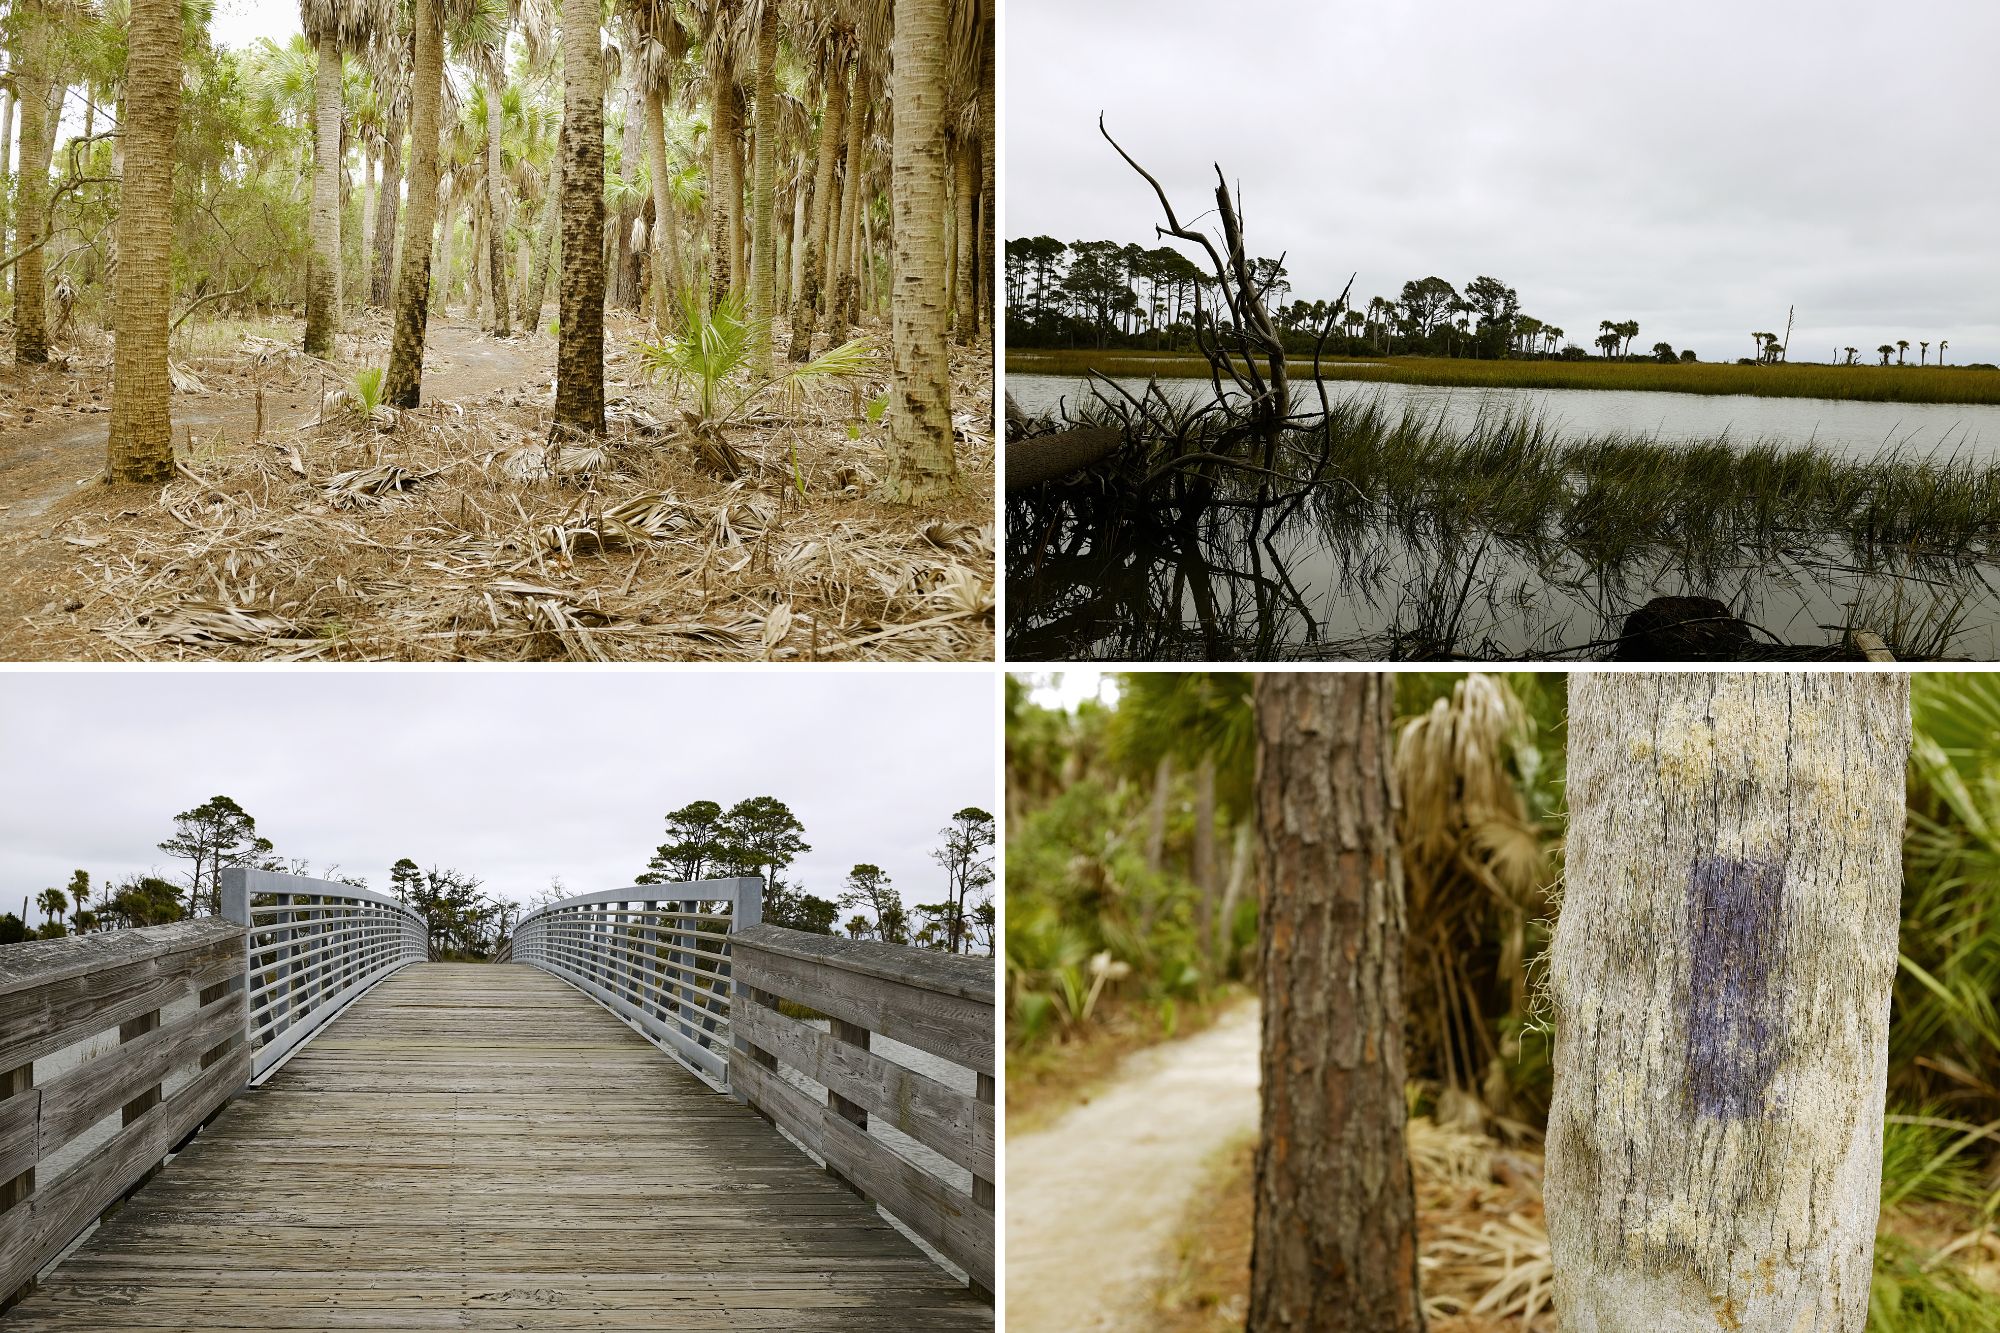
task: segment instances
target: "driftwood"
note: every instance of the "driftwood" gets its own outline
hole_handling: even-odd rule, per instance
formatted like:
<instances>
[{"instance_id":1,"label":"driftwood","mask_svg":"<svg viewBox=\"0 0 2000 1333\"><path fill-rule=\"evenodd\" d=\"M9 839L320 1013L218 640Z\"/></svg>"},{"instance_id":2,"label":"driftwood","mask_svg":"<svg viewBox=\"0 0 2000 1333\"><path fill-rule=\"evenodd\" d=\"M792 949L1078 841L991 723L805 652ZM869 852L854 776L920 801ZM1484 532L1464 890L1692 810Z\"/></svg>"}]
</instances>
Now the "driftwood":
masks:
<instances>
[{"instance_id":1,"label":"driftwood","mask_svg":"<svg viewBox=\"0 0 2000 1333\"><path fill-rule=\"evenodd\" d=\"M1123 443L1123 433L1115 427L1082 427L1070 430L1009 441L1006 446L1006 489L1012 491L1032 487L1084 469L1109 455Z\"/></svg>"}]
</instances>

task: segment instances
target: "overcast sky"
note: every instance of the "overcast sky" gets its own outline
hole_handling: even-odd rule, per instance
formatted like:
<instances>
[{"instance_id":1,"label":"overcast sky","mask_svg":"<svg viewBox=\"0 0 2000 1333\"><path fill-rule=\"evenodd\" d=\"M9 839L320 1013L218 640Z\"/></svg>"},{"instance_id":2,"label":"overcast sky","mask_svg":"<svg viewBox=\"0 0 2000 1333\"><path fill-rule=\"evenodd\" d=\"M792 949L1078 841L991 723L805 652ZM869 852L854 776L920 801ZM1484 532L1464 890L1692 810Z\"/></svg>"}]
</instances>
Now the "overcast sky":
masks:
<instances>
[{"instance_id":1,"label":"overcast sky","mask_svg":"<svg viewBox=\"0 0 2000 1333\"><path fill-rule=\"evenodd\" d=\"M1687 0L1672 4L1459 0L1381 1L1008 0L1005 234L1152 244L1159 209L1151 191L1096 134L1096 116L1166 187L1183 219L1212 208L1213 161L1242 186L1249 244L1257 255L1287 254L1296 297L1333 299L1355 269L1357 298L1398 295L1403 281L1436 273L1458 286L1487 273L1518 289L1524 309L1588 348L1601 319L1638 319L1642 350L1663 339L1714 360L1753 354L1752 330L1783 333L1788 303L1798 307L1791 359L1827 360L1835 348L1909 340L1949 338L1951 362L2000 361L2000 171L1993 170L1994 53L2000 50L2000 5L1984 0L1886 5L1848 0Z\"/></svg>"},{"instance_id":2,"label":"overcast sky","mask_svg":"<svg viewBox=\"0 0 2000 1333\"><path fill-rule=\"evenodd\" d=\"M663 838L663 815L693 800L773 795L791 805L813 849L791 871L808 890L832 898L854 863L881 864L908 901L935 901L942 874L928 856L953 813L969 804L994 811L996 680L992 671L488 671L459 667L443 673L369 670L0 672L0 910L19 911L20 899L86 868L96 883L150 870L179 871L155 845L173 832L172 817L220 793L238 800L282 855L309 858L316 874L331 863L386 890L388 867L401 856L478 875L492 894L525 901L559 875L572 894L629 885Z\"/></svg>"}]
</instances>

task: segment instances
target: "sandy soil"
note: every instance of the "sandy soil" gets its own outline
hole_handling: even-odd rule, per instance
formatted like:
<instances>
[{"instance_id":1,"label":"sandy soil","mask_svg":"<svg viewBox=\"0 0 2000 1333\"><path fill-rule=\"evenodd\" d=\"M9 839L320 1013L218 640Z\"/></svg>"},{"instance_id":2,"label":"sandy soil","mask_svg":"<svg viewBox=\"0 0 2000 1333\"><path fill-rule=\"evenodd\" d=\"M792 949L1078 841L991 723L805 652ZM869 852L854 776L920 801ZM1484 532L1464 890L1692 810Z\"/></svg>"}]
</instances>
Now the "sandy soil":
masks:
<instances>
[{"instance_id":1,"label":"sandy soil","mask_svg":"<svg viewBox=\"0 0 2000 1333\"><path fill-rule=\"evenodd\" d=\"M1245 1001L1198 1035L1147 1049L1127 1058L1103 1090L1044 1129L1007 1141L1007 1317L1013 1333L1065 1333L1069 1330L1147 1330L1157 1325L1152 1296L1175 1263L1174 1243L1211 1172L1214 1155L1257 1126L1259 1008Z\"/></svg>"}]
</instances>

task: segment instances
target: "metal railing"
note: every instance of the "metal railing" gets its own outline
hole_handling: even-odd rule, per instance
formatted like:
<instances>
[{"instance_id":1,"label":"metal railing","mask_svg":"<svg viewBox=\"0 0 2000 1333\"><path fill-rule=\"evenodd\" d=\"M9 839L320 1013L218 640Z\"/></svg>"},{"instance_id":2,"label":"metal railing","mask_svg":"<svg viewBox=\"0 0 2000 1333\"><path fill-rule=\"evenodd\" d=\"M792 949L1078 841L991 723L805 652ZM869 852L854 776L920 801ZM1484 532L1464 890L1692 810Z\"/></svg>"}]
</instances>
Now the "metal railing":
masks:
<instances>
[{"instance_id":1,"label":"metal railing","mask_svg":"<svg viewBox=\"0 0 2000 1333\"><path fill-rule=\"evenodd\" d=\"M222 871L222 916L247 926L248 1027L254 1080L261 1079L306 1039L377 982L404 965L428 959L428 940L422 920L413 910L385 896L341 883L238 867Z\"/></svg>"},{"instance_id":2,"label":"metal railing","mask_svg":"<svg viewBox=\"0 0 2000 1333\"><path fill-rule=\"evenodd\" d=\"M717 1087L728 1087L730 1042L731 934L761 922L763 881L757 876L629 887L573 897L529 913L516 926L511 941L510 961L542 968L578 988Z\"/></svg>"}]
</instances>

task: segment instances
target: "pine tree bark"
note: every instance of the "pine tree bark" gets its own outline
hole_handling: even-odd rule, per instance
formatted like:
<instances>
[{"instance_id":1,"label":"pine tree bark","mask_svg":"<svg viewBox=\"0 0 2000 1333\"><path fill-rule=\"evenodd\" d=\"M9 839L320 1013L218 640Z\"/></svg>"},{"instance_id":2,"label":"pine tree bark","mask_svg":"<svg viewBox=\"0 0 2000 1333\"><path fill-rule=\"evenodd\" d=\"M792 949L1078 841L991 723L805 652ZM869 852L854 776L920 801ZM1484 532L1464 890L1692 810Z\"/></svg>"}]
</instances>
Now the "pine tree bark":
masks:
<instances>
[{"instance_id":1,"label":"pine tree bark","mask_svg":"<svg viewBox=\"0 0 2000 1333\"><path fill-rule=\"evenodd\" d=\"M1248 1329L1347 1333L1421 1333L1425 1326L1419 1293L1413 1180L1405 1142L1404 966L1407 932L1392 769L1393 682L1385 673L1263 673L1254 686L1258 733L1257 806L1267 885L1261 920L1262 1116L1255 1166L1254 1231Z\"/></svg>"},{"instance_id":2,"label":"pine tree bark","mask_svg":"<svg viewBox=\"0 0 2000 1333\"><path fill-rule=\"evenodd\" d=\"M41 0L19 0L15 13L16 43L12 64L19 114L19 159L15 217L15 247L24 252L14 266L14 337L16 363L40 364L48 361L44 250L30 247L43 238L48 225L49 165L53 135L47 106L51 83L46 68L47 35L42 28L49 21Z\"/></svg>"},{"instance_id":3,"label":"pine tree bark","mask_svg":"<svg viewBox=\"0 0 2000 1333\"><path fill-rule=\"evenodd\" d=\"M1547 1135L1546 1202L1558 1305L1569 1333L1679 1333L1722 1328L1860 1333L1867 1321L1878 1198L1891 982L1895 976L1909 722L1907 676L1881 673L1585 673L1572 677L1566 887L1548 977L1556 1021L1555 1084Z\"/></svg>"},{"instance_id":4,"label":"pine tree bark","mask_svg":"<svg viewBox=\"0 0 2000 1333\"><path fill-rule=\"evenodd\" d=\"M307 355L324 358L333 355L334 335L341 323L340 256L343 102L342 64L339 40L333 33L323 33L316 40L317 55L314 171L310 211L310 241L306 287L306 314L303 349Z\"/></svg>"},{"instance_id":5,"label":"pine tree bark","mask_svg":"<svg viewBox=\"0 0 2000 1333\"><path fill-rule=\"evenodd\" d=\"M948 494L956 480L946 328L946 262L944 232L946 206L945 113L948 41L948 0L895 0L891 63L894 105L892 190L894 266L891 303L892 345L888 466L880 497L894 503L930 503Z\"/></svg>"},{"instance_id":6,"label":"pine tree bark","mask_svg":"<svg viewBox=\"0 0 2000 1333\"><path fill-rule=\"evenodd\" d=\"M436 220L439 166L439 108L443 62L441 18L438 0L414 0L414 51L411 92L409 189L403 224L404 233L393 300L395 321L384 391L387 402L402 409L421 405L423 352L429 312L433 235Z\"/></svg>"},{"instance_id":7,"label":"pine tree bark","mask_svg":"<svg viewBox=\"0 0 2000 1333\"><path fill-rule=\"evenodd\" d=\"M402 152L403 124L392 121L386 125L382 167L382 182L376 197L369 301L372 306L385 307L389 305L395 271L396 244L402 188Z\"/></svg>"},{"instance_id":8,"label":"pine tree bark","mask_svg":"<svg viewBox=\"0 0 2000 1333\"><path fill-rule=\"evenodd\" d=\"M561 278L558 294L558 342L554 425L559 429L597 437L604 432L604 165L603 110L604 88L598 0L562 0L564 101L561 191Z\"/></svg>"},{"instance_id":9,"label":"pine tree bark","mask_svg":"<svg viewBox=\"0 0 2000 1333\"><path fill-rule=\"evenodd\" d=\"M124 167L120 188L113 380L106 471L111 482L158 485L173 477L168 338L172 283L172 229L160 220L172 217L174 148L182 94L182 16L180 0L132 0L129 11L123 111Z\"/></svg>"}]
</instances>

